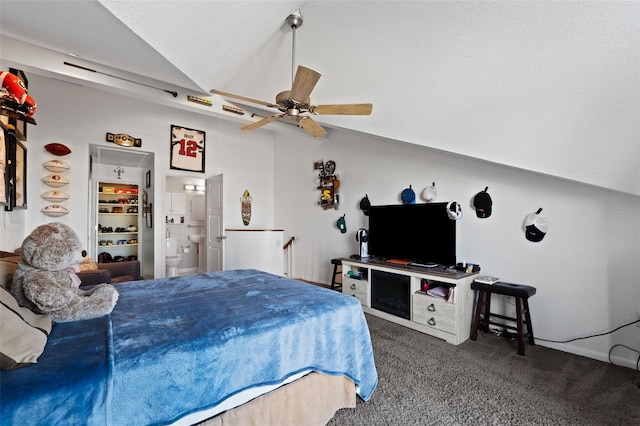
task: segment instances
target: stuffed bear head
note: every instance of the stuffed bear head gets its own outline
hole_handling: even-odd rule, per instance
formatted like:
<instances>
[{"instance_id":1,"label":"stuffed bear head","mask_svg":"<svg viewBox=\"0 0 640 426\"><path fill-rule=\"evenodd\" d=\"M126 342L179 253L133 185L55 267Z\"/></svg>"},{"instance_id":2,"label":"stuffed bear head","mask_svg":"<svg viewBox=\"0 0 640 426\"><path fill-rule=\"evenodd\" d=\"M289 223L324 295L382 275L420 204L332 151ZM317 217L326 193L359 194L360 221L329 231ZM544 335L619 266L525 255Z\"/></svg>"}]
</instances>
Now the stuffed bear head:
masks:
<instances>
[{"instance_id":1,"label":"stuffed bear head","mask_svg":"<svg viewBox=\"0 0 640 426\"><path fill-rule=\"evenodd\" d=\"M69 226L62 223L49 223L38 227L23 241L21 253L22 262L34 268L46 271L58 271L63 270L72 265L80 263L86 255L86 251L82 250L82 245L78 236Z\"/></svg>"}]
</instances>

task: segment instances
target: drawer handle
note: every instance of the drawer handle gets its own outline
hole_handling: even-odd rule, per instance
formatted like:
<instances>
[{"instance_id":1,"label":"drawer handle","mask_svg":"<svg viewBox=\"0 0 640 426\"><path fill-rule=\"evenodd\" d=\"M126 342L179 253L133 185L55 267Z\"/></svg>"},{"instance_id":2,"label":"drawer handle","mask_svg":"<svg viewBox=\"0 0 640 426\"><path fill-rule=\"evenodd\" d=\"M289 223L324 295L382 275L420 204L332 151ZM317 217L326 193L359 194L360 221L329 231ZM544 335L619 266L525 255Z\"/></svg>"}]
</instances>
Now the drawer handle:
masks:
<instances>
[{"instance_id":1,"label":"drawer handle","mask_svg":"<svg viewBox=\"0 0 640 426\"><path fill-rule=\"evenodd\" d=\"M427 307L427 310L430 312L435 312L436 310L436 309L433 303L431 304Z\"/></svg>"},{"instance_id":2,"label":"drawer handle","mask_svg":"<svg viewBox=\"0 0 640 426\"><path fill-rule=\"evenodd\" d=\"M434 318L430 318L427 323L429 324L427 325L435 326L436 324L436 320L435 322Z\"/></svg>"},{"instance_id":3,"label":"drawer handle","mask_svg":"<svg viewBox=\"0 0 640 426\"><path fill-rule=\"evenodd\" d=\"M357 285L353 284L349 287L353 290L356 290L356 286Z\"/></svg>"}]
</instances>

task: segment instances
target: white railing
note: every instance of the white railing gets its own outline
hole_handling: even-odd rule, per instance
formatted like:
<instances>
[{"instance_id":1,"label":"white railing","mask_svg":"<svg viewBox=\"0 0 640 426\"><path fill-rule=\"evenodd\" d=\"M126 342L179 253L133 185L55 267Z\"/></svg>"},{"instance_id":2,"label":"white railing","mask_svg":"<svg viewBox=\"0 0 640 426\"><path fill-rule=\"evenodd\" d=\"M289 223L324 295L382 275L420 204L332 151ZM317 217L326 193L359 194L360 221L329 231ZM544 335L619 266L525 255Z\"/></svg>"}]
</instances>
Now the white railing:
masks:
<instances>
[{"instance_id":1,"label":"white railing","mask_svg":"<svg viewBox=\"0 0 640 426\"><path fill-rule=\"evenodd\" d=\"M283 249L285 252L285 256L284 275L289 278L293 278L293 243L296 238L292 236L283 247Z\"/></svg>"}]
</instances>

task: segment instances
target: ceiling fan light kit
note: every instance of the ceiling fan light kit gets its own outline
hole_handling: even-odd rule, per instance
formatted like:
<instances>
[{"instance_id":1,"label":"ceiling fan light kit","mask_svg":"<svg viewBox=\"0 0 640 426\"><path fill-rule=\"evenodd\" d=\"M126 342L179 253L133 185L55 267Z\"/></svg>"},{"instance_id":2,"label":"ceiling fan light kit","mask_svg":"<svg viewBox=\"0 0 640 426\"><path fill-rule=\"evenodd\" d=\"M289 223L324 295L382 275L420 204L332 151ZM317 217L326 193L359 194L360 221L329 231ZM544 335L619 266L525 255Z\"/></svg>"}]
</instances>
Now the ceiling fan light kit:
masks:
<instances>
[{"instance_id":1,"label":"ceiling fan light kit","mask_svg":"<svg viewBox=\"0 0 640 426\"><path fill-rule=\"evenodd\" d=\"M295 60L295 39L296 29L302 25L303 19L299 9L286 18L286 22L292 29L292 88L276 94L275 103L271 103L213 89L209 92L224 97L277 109L279 113L266 117L242 127L242 131L252 131L270 123L282 119L287 119L296 123L302 129L314 137L321 137L327 134L326 130L308 115L370 115L372 111L372 103L350 104L312 105L310 95L321 77L320 73L309 68L299 65L294 74Z\"/></svg>"}]
</instances>

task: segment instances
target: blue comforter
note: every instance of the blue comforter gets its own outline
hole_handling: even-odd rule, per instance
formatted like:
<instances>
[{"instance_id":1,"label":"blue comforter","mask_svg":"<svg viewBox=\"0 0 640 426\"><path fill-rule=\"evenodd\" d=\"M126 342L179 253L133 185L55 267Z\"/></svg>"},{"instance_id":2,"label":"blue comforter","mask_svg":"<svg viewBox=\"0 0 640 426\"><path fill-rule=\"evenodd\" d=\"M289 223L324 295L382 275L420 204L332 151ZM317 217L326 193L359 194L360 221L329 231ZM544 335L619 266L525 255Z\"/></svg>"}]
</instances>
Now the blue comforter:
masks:
<instances>
[{"instance_id":1,"label":"blue comforter","mask_svg":"<svg viewBox=\"0 0 640 426\"><path fill-rule=\"evenodd\" d=\"M118 287L121 296L111 316L76 322L55 324L44 353L36 365L2 372L0 386L1 424L44 424L136 425L172 423L187 414L215 406L233 394L258 385L277 383L298 372L311 369L325 374L346 376L358 386L360 397L367 401L378 384L368 327L358 300L339 293L255 270L238 270L128 283Z\"/></svg>"}]
</instances>

